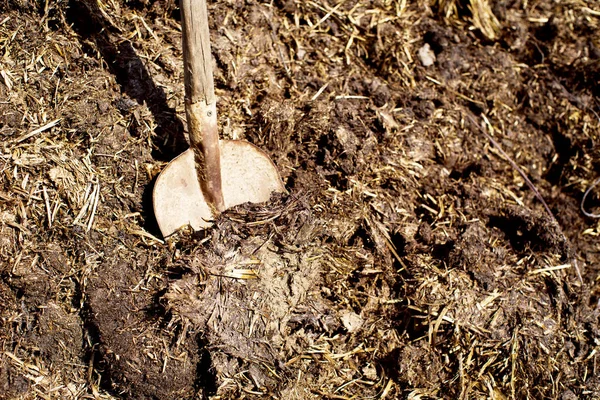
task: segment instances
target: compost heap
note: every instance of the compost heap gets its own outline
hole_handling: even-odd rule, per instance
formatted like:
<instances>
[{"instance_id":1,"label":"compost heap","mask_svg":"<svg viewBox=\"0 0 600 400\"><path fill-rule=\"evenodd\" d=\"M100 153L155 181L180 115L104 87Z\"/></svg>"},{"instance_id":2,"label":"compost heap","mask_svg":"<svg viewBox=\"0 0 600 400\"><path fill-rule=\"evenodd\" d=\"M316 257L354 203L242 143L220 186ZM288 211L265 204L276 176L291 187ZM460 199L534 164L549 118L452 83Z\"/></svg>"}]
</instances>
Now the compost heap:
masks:
<instances>
[{"instance_id":1,"label":"compost heap","mask_svg":"<svg viewBox=\"0 0 600 400\"><path fill-rule=\"evenodd\" d=\"M118 0L50 1L0 0L0 399L133 399L250 398L315 399L600 398L599 344L600 223L579 209L585 192L600 175L600 3L463 0L379 1L222 0L209 2L220 131L224 138L248 140L265 150L274 161L289 192L261 205L235 207L219 217L213 228L198 233L185 230L164 241L153 219L152 182L168 161L186 149L180 17L176 1ZM592 188L583 206L587 213L599 213L600 192Z\"/></svg>"}]
</instances>

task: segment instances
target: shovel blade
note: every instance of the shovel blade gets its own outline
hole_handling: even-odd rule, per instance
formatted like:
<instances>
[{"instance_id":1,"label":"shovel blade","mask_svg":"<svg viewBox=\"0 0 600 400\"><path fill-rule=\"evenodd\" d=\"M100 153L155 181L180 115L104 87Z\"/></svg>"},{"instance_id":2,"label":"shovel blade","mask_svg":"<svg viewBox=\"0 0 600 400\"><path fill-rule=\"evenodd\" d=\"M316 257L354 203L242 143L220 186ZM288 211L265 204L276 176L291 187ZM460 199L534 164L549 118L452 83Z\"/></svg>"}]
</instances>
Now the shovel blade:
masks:
<instances>
[{"instance_id":1,"label":"shovel blade","mask_svg":"<svg viewBox=\"0 0 600 400\"><path fill-rule=\"evenodd\" d=\"M192 150L187 150L169 163L157 178L153 191L153 203L156 220L163 236L167 237L183 227L189 225L195 230L203 229L211 226L214 217L209 206L204 197L197 178ZM259 203L268 201L273 192L286 192L276 167L265 153L257 147L245 141L227 140L220 142L221 154L221 170L223 195L226 209L248 202Z\"/></svg>"}]
</instances>

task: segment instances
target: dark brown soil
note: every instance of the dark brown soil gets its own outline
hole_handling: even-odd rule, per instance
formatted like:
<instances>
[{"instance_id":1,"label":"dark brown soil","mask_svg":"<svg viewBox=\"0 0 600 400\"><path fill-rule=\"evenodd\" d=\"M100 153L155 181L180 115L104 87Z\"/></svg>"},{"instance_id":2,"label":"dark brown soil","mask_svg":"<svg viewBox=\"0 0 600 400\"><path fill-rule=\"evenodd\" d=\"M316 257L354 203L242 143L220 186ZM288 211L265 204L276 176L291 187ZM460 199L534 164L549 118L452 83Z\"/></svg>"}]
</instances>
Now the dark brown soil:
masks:
<instances>
[{"instance_id":1,"label":"dark brown soil","mask_svg":"<svg viewBox=\"0 0 600 400\"><path fill-rule=\"evenodd\" d=\"M403 398L600 399L600 222L581 213L583 193L600 176L600 3L464 0L403 2L383 0L321 1L218 0L209 3L221 136L248 140L265 150L277 165L289 194L274 196L268 204L240 206L221 215L212 229L196 233L184 230L164 242L154 220L151 199L153 181L166 163L186 148L179 14L176 1L60 1L0 0L0 399L229 399L252 398L307 399ZM585 211L599 213L600 192L594 188L585 200Z\"/></svg>"}]
</instances>

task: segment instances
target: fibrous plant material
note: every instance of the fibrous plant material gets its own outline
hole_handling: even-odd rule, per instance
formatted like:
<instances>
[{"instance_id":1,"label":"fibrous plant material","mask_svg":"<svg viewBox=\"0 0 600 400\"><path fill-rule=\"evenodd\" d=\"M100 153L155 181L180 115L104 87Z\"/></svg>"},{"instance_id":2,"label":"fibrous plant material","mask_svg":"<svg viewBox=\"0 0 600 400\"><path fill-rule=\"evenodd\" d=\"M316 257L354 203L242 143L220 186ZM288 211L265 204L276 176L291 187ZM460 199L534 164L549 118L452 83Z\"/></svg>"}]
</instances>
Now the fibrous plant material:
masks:
<instances>
[{"instance_id":1,"label":"fibrous plant material","mask_svg":"<svg viewBox=\"0 0 600 400\"><path fill-rule=\"evenodd\" d=\"M209 3L220 127L224 138L249 140L265 150L279 168L289 194L274 197L268 207L243 205L222 214L213 228L197 234L186 229L162 241L148 202L152 181L185 142L180 13L175 2L84 1L52 2L38 9L23 1L0 2L0 244L0 393L9 398L147 398L176 399L201 397L313 399L332 398L600 398L598 362L599 225L580 211L581 201L600 166L597 67L600 20L593 13L598 7L572 2L518 2L493 11L504 27L493 41L475 27L466 2L444 18L433 2L352 1L217 1ZM464 115L485 116L493 128L494 145ZM436 59L423 67L417 52L427 43ZM562 233L522 176L527 176L556 219ZM598 208L598 197L591 191L584 205L589 213ZM569 244L580 261L582 286L570 257Z\"/></svg>"}]
</instances>

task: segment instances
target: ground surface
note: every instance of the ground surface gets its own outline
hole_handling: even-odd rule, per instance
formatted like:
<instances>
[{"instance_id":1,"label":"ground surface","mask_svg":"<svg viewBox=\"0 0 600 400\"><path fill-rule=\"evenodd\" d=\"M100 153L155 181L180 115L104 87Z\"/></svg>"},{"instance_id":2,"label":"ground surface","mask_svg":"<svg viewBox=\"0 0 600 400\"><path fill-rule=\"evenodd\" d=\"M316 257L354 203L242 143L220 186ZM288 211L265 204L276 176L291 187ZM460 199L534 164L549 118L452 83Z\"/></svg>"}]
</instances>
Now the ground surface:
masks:
<instances>
[{"instance_id":1,"label":"ground surface","mask_svg":"<svg viewBox=\"0 0 600 400\"><path fill-rule=\"evenodd\" d=\"M600 398L600 266L599 221L580 212L582 195L600 174L600 1L378 1L222 0L209 2L221 135L250 141L265 150L275 162L289 192L262 206L240 207L224 215L205 233L184 232L162 242L151 208L152 181L169 160L186 148L178 5L174 1L59 1L0 0L0 399L129 398L133 399L242 398L320 399L381 398L470 398L567 399ZM587 212L599 212L600 192L593 189L585 202ZM532 181L533 190L511 161ZM534 190L549 204L546 210Z\"/></svg>"}]
</instances>

